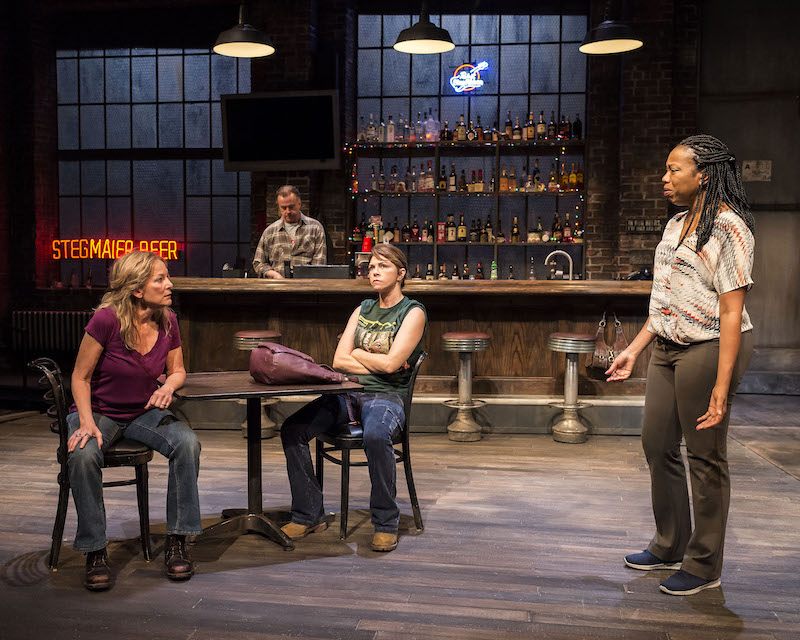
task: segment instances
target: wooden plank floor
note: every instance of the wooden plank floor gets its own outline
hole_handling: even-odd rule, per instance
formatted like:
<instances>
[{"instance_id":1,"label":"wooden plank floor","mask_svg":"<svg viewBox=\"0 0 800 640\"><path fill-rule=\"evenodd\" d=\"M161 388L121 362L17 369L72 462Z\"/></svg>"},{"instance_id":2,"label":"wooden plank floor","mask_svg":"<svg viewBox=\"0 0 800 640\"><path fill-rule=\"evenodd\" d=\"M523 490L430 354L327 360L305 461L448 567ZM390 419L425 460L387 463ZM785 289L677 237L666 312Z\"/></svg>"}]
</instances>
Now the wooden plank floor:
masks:
<instances>
[{"instance_id":1,"label":"wooden plank floor","mask_svg":"<svg viewBox=\"0 0 800 640\"><path fill-rule=\"evenodd\" d=\"M370 552L367 470L355 469L351 481L351 536L345 541L338 540L338 518L331 529L301 541L292 553L256 536L204 540L192 548L199 570L189 583L169 583L163 576L163 556L148 564L140 556L134 488L105 489L111 554L117 584L107 593L89 593L81 587L83 557L69 548L75 527L74 507L70 506L59 570L51 574L45 565L56 502L55 439L40 416L0 424L0 638L227 639L238 638L449 639L579 638L701 640L717 638L789 640L800 636L800 427L770 417L769 429L756 423L732 427L730 445L733 493L722 587L687 598L668 597L657 590L665 572L637 572L623 567L622 555L644 548L652 529L648 475L638 437L595 437L583 446L557 444L548 436L494 435L478 443L450 443L443 434L413 435L413 462L426 530L415 536L402 471L398 483L402 514L400 546L390 555ZM205 525L215 521L220 509L245 503L245 446L237 432L203 431L200 491ZM288 510L289 492L279 440L264 441L264 504L276 512ZM163 542L167 462L158 456L151 466L151 511L156 543ZM325 506L337 509L338 479L330 466Z\"/></svg>"}]
</instances>

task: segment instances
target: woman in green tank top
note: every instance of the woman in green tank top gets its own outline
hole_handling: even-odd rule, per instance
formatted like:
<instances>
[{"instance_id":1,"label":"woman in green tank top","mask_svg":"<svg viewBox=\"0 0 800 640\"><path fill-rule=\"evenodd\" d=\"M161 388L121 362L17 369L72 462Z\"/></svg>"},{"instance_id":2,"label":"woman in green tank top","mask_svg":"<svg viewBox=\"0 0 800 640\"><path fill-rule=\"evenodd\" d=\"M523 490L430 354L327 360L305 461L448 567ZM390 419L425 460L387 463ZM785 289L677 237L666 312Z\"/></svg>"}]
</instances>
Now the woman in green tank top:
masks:
<instances>
[{"instance_id":1,"label":"woman in green tank top","mask_svg":"<svg viewBox=\"0 0 800 640\"><path fill-rule=\"evenodd\" d=\"M333 366L339 371L357 376L364 388L363 392L349 394L352 406L363 426L363 438L371 482L370 508L375 532L371 548L376 551L390 551L396 548L399 511L396 502L396 466L391 440L405 422L404 399L407 394L410 375L410 362L414 362L421 351L427 323L425 308L421 303L406 298L401 291L409 268L404 253L389 244L380 244L373 248L369 266L369 281L377 296L363 301L352 313L335 352ZM297 540L313 532L326 529L322 493L314 473L308 443L318 435L349 421L344 395L323 395L291 416L284 422L281 433L292 494L292 521L282 529L291 539Z\"/></svg>"}]
</instances>

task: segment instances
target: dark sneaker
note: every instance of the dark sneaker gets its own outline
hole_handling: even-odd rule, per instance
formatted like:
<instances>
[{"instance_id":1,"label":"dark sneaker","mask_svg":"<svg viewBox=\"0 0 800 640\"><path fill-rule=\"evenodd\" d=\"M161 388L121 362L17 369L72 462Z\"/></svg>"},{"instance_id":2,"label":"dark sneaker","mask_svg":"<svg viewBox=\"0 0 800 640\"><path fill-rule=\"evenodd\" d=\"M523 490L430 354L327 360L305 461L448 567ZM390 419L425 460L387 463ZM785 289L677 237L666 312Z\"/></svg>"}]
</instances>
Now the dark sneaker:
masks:
<instances>
[{"instance_id":1,"label":"dark sneaker","mask_svg":"<svg viewBox=\"0 0 800 640\"><path fill-rule=\"evenodd\" d=\"M84 585L88 590L97 591L106 590L111 587L111 572L108 563L106 548L87 553Z\"/></svg>"},{"instance_id":2,"label":"dark sneaker","mask_svg":"<svg viewBox=\"0 0 800 640\"><path fill-rule=\"evenodd\" d=\"M720 579L709 580L692 575L682 570L681 569L660 584L660 590L670 595L683 596L692 595L704 590L719 587L721 583Z\"/></svg>"},{"instance_id":3,"label":"dark sneaker","mask_svg":"<svg viewBox=\"0 0 800 640\"><path fill-rule=\"evenodd\" d=\"M648 551L645 550L639 553L630 554L625 557L625 563L628 567L639 570L681 569L681 561L673 562L666 562L658 558Z\"/></svg>"},{"instance_id":4,"label":"dark sneaker","mask_svg":"<svg viewBox=\"0 0 800 640\"><path fill-rule=\"evenodd\" d=\"M179 581L191 578L194 572L194 566L186 548L185 536L179 535L167 535L165 546L165 562L167 577L173 580Z\"/></svg>"}]
</instances>

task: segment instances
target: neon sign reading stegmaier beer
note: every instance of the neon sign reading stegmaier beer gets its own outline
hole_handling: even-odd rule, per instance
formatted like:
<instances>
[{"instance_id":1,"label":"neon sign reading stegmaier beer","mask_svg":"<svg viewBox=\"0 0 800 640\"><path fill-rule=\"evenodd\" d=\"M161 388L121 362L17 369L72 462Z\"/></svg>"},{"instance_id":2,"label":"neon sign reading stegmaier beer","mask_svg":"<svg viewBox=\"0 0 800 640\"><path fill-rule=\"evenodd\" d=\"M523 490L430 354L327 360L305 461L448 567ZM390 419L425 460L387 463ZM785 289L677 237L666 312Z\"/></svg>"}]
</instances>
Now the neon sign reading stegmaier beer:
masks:
<instances>
[{"instance_id":1,"label":"neon sign reading stegmaier beer","mask_svg":"<svg viewBox=\"0 0 800 640\"><path fill-rule=\"evenodd\" d=\"M109 259L113 260L135 249L154 252L165 260L177 260L179 247L178 242L174 240L135 241L131 239L84 238L76 238L72 239L54 239L51 244L53 260L78 259Z\"/></svg>"},{"instance_id":2,"label":"neon sign reading stegmaier beer","mask_svg":"<svg viewBox=\"0 0 800 640\"><path fill-rule=\"evenodd\" d=\"M488 68L488 62L483 61L474 65L467 63L457 67L449 81L454 90L458 93L462 93L472 91L483 86L485 81L480 78L480 72Z\"/></svg>"}]
</instances>

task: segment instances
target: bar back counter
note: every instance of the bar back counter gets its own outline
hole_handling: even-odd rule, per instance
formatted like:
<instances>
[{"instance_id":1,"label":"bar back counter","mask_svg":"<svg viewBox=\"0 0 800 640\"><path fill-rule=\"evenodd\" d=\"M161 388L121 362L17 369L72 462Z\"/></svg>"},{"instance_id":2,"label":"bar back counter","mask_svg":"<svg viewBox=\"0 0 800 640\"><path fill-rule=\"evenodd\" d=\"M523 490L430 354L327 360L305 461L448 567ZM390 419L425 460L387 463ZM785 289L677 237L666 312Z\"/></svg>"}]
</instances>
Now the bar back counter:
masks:
<instances>
[{"instance_id":1,"label":"bar back counter","mask_svg":"<svg viewBox=\"0 0 800 640\"><path fill-rule=\"evenodd\" d=\"M491 335L490 349L474 354L473 395L488 402L475 416L486 432L548 432L558 411L548 406L563 396L565 362L562 354L547 349L548 335L557 332L595 333L604 312L617 314L630 341L646 320L651 281L467 281L408 281L403 292L426 305L429 324L423 347L430 353L416 385L412 431L444 431L455 411L441 403L457 396L458 354L441 349L441 334L454 331L480 331ZM277 280L194 278L173 278L187 371L212 371L248 369L248 354L233 349L233 333L249 329L273 329L282 333L282 344L311 354L318 362L330 363L340 334L354 308L364 299L375 295L365 280ZM579 369L579 395L593 405L581 413L591 433L639 433L648 353L639 358L631 380L612 384L586 377L582 357ZM277 421L301 405L282 402ZM607 343L614 344L614 320L607 325ZM205 411L205 426L214 426L213 411Z\"/></svg>"}]
</instances>

